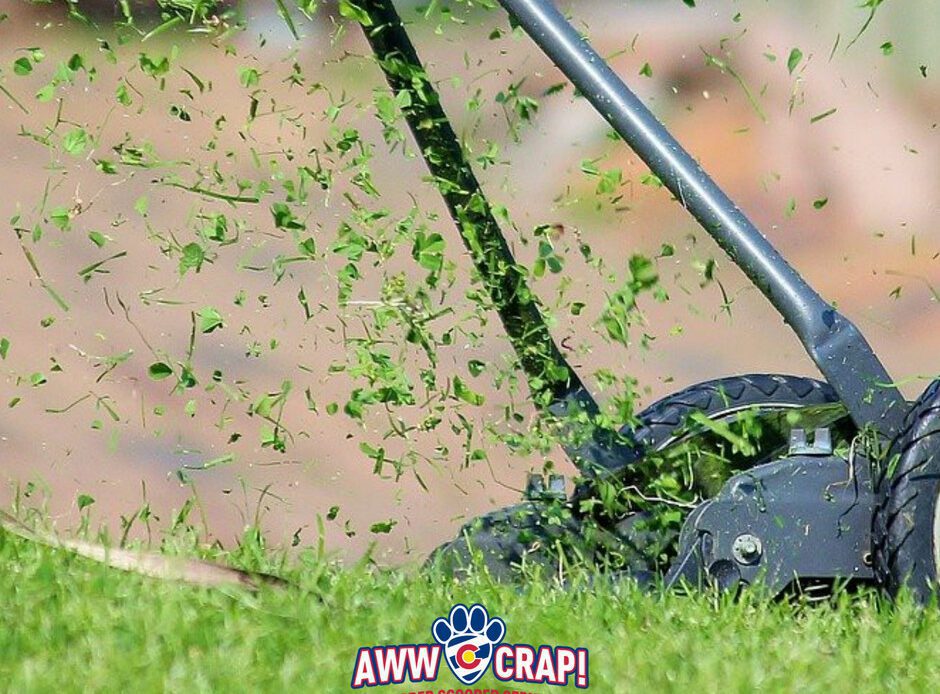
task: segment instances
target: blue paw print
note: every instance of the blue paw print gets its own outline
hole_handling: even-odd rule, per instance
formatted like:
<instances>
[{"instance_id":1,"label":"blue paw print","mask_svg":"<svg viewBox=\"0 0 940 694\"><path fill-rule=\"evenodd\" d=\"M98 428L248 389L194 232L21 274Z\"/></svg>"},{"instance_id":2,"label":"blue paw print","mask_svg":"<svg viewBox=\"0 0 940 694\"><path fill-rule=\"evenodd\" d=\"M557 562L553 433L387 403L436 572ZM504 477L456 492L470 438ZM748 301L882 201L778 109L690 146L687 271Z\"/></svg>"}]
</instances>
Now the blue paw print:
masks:
<instances>
[{"instance_id":1,"label":"blue paw print","mask_svg":"<svg viewBox=\"0 0 940 694\"><path fill-rule=\"evenodd\" d=\"M482 605L476 604L469 608L462 604L454 605L448 617L437 619L432 626L432 633L435 639L444 649L445 659L454 675L465 685L472 685L481 678L488 668L493 656L494 647L502 641L506 632L505 622L495 617L491 619L487 611Z\"/></svg>"}]
</instances>

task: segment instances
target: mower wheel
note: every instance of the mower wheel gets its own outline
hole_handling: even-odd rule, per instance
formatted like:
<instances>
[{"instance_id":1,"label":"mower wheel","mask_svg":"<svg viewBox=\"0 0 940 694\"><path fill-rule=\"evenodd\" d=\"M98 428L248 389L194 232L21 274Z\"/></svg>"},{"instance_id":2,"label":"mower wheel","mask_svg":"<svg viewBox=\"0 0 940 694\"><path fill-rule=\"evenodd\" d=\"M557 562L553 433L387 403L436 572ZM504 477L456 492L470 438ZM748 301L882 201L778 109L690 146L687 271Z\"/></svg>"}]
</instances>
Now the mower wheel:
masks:
<instances>
[{"instance_id":1,"label":"mower wheel","mask_svg":"<svg viewBox=\"0 0 940 694\"><path fill-rule=\"evenodd\" d=\"M672 442L679 431L685 427L691 414L699 411L712 420L721 420L747 409L756 408L763 410L786 410L839 403L838 396L829 384L815 379L788 375L768 374L751 374L717 379L693 385L657 401L638 415L640 425L632 432L627 428L621 433L632 436L648 451L661 450Z\"/></svg>"},{"instance_id":2,"label":"mower wheel","mask_svg":"<svg viewBox=\"0 0 940 694\"><path fill-rule=\"evenodd\" d=\"M894 597L905 585L919 602L928 602L940 586L940 380L935 380L906 414L903 428L890 446L878 483L880 502L875 512L873 523L873 559L876 578Z\"/></svg>"}]
</instances>

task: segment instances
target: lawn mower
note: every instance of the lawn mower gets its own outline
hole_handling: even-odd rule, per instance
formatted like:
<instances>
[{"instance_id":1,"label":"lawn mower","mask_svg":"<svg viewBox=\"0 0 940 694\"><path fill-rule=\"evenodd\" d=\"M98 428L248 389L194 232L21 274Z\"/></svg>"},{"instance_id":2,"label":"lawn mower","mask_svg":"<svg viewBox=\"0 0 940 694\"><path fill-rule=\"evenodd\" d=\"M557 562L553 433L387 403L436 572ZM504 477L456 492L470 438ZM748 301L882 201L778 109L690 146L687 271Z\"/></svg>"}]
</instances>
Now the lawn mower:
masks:
<instances>
[{"instance_id":1,"label":"lawn mower","mask_svg":"<svg viewBox=\"0 0 940 694\"><path fill-rule=\"evenodd\" d=\"M559 476L532 476L523 502L467 523L457 538L436 550L430 560L463 572L479 562L497 579L510 579L519 568L580 558L645 583L736 591L756 583L775 596L796 587L875 583L893 595L906 585L923 602L932 594L940 568L940 381L934 382L915 403L907 403L858 328L809 286L549 0L498 0L515 25L523 29L681 204L762 292L802 343L825 379L764 374L728 377L695 385L655 403L619 432L598 424L601 408L554 343L524 270L516 262L392 0L362 1L364 32L391 89L402 98L403 114L509 337L538 408L556 422L559 444L580 472L578 482L570 493ZM651 472L675 464L688 465L696 502L689 505L643 495ZM749 446L729 434L738 426L752 433ZM613 497L629 500L621 505L605 503Z\"/></svg>"}]
</instances>

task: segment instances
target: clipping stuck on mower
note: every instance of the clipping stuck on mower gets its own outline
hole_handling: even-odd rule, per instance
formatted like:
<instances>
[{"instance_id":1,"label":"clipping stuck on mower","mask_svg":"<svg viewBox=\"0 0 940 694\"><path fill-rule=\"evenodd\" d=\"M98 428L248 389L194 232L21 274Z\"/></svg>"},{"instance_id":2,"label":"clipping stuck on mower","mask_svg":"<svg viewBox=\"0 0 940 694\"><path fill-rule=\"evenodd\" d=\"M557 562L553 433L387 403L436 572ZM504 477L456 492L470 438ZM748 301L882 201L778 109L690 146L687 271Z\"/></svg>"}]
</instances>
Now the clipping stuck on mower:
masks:
<instances>
[{"instance_id":1,"label":"clipping stuck on mower","mask_svg":"<svg viewBox=\"0 0 940 694\"><path fill-rule=\"evenodd\" d=\"M566 554L643 582L660 579L668 586L714 587L730 591L759 581L769 593L841 583L874 583L893 594L906 584L921 601L931 595L940 570L940 383L931 385L915 404L907 403L859 330L812 289L548 0L499 0L516 25L526 32L767 298L800 340L826 380L767 374L729 377L695 385L655 403L637 416L638 424L616 432L594 424L601 409L557 347L507 243L391 0L366 1L363 29L393 92L406 95L404 115L528 378L533 399L547 417L556 419L559 444L581 473L578 485L570 494L560 476L531 476L525 502L469 522L455 540L439 548L431 559L463 572L478 558L497 579L509 579L520 564L549 567ZM694 468L695 503L684 505L643 497L642 486L650 471L680 461ZM743 424L750 427L743 443L732 447L721 433ZM619 497L649 501L644 505L600 503Z\"/></svg>"}]
</instances>

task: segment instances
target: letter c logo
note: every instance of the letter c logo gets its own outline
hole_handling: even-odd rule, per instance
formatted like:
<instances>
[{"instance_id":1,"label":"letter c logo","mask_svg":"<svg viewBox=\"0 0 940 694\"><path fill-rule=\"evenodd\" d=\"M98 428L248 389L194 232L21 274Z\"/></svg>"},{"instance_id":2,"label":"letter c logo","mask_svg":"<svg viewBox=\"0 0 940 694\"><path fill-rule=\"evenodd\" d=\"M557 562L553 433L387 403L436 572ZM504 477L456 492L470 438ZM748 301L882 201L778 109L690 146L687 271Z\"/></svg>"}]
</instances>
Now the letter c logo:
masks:
<instances>
[{"instance_id":1,"label":"letter c logo","mask_svg":"<svg viewBox=\"0 0 940 694\"><path fill-rule=\"evenodd\" d=\"M472 644L466 644L459 648L456 654L457 663L462 667L466 669L471 669L477 666L480 660L475 655L478 649L478 647Z\"/></svg>"}]
</instances>

